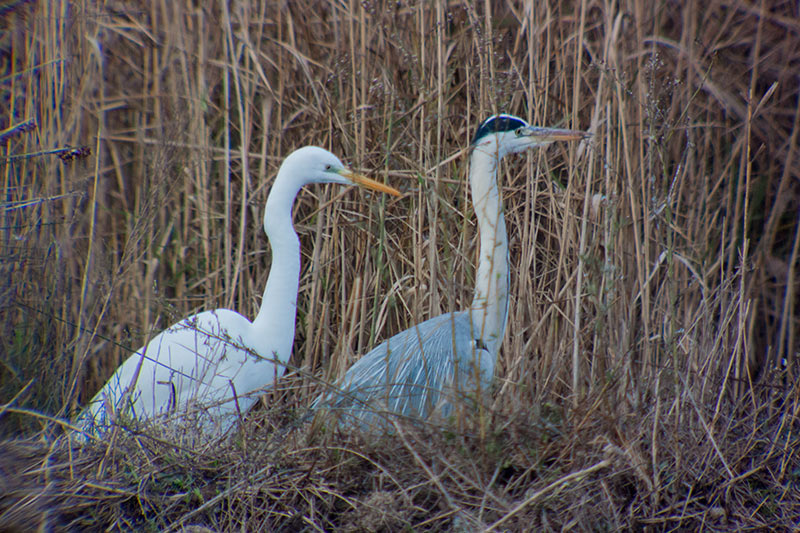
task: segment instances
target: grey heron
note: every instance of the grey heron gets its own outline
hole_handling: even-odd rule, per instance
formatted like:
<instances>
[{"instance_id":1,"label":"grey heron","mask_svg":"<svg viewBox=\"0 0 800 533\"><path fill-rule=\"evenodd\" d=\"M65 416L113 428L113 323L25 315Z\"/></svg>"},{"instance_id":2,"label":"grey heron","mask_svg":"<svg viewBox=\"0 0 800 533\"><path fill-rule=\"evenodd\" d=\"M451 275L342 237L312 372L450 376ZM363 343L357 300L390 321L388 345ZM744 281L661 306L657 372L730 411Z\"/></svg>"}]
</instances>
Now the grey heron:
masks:
<instances>
[{"instance_id":1,"label":"grey heron","mask_svg":"<svg viewBox=\"0 0 800 533\"><path fill-rule=\"evenodd\" d=\"M587 134L580 131L535 127L518 117L506 115L488 117L478 128L471 144L469 179L473 204L479 227L479 259L473 301L467 310L447 313L425 321L395 335L373 349L356 362L336 385L315 400L311 410L328 410L339 417L342 424L355 424L367 428L385 426L386 416L399 416L425 420L435 412L446 418L452 413L454 398L479 396L488 389L493 378L496 359L505 334L509 305L509 273L508 242L501 197L496 178L499 163L503 156L561 140L579 140Z\"/></svg>"},{"instance_id":2,"label":"grey heron","mask_svg":"<svg viewBox=\"0 0 800 533\"><path fill-rule=\"evenodd\" d=\"M121 365L78 417L77 423L85 432L103 433L119 414L140 420L163 415L182 417L200 415L200 427L207 433L220 435L228 431L239 413L244 413L255 403L256 391L270 385L283 373L291 353L294 336L300 265L300 243L292 223L292 204L301 187L313 183L353 184L399 196L398 190L348 170L335 155L319 147L307 146L294 151L283 161L266 202L263 224L272 252L272 264L258 314L252 322L237 312L226 309L208 310L191 316L167 328L134 353Z\"/></svg>"}]
</instances>

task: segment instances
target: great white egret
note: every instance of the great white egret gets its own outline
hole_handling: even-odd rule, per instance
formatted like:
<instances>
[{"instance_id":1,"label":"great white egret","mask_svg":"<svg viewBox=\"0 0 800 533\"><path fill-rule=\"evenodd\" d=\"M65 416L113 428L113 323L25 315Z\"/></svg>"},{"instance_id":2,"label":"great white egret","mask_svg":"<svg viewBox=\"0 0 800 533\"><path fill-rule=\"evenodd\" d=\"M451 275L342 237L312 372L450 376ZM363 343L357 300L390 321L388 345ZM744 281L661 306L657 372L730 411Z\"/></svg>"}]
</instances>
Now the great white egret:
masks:
<instances>
[{"instance_id":1,"label":"great white egret","mask_svg":"<svg viewBox=\"0 0 800 533\"><path fill-rule=\"evenodd\" d=\"M208 310L184 319L163 331L134 353L119 367L78 418L78 425L88 432L101 433L120 416L135 420L150 419L159 415L171 415L183 420L192 417L206 433L222 434L230 429L240 413L245 413L255 402L255 391L270 385L283 373L290 356L294 337L300 265L300 244L292 222L292 204L301 187L313 183L353 184L395 195L401 195L397 190L351 171L333 154L319 147L309 146L294 151L282 163L267 200L263 223L272 251L272 264L259 311L252 323L237 312L226 309Z\"/></svg>"},{"instance_id":2,"label":"great white egret","mask_svg":"<svg viewBox=\"0 0 800 533\"><path fill-rule=\"evenodd\" d=\"M473 300L468 310L443 314L423 322L395 335L370 351L354 364L333 389L323 394L312 404L312 409L327 409L338 415L342 424L356 424L366 428L385 425L386 415L425 419L436 411L444 417L451 415L454 398L478 396L490 386L498 352L504 337L509 306L509 272L508 243L501 196L496 178L499 162L505 155L563 140L579 140L587 134L580 131L534 127L520 118L508 115L496 115L485 120L477 130L471 145L469 180L479 231L479 260Z\"/></svg>"}]
</instances>

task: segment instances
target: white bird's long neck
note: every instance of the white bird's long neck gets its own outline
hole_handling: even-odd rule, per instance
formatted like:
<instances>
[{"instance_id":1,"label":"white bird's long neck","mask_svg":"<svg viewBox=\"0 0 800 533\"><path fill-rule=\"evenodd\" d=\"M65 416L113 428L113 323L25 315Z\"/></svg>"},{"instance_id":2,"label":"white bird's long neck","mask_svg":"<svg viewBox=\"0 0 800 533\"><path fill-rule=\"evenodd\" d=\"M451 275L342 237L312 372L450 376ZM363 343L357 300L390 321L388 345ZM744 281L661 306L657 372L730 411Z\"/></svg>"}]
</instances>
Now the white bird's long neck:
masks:
<instances>
[{"instance_id":1,"label":"white bird's long neck","mask_svg":"<svg viewBox=\"0 0 800 533\"><path fill-rule=\"evenodd\" d=\"M264 218L264 228L269 240L272 253L271 267L261 303L260 311L253 322L254 342L263 341L263 345L274 353L258 352L262 357L269 358L276 356L285 363L289 359L294 337L300 267L300 244L292 222L292 205L299 188L288 182L282 182L279 172L267 201ZM281 346L275 343L275 339L286 339Z\"/></svg>"},{"instance_id":2,"label":"white bird's long neck","mask_svg":"<svg viewBox=\"0 0 800 533\"><path fill-rule=\"evenodd\" d=\"M505 333L509 302L509 276L508 243L501 196L497 184L498 155L476 148L472 152L470 170L470 184L474 209L478 220L479 234L479 258L474 297L470 310L475 339L480 339L493 355L498 352Z\"/></svg>"}]
</instances>

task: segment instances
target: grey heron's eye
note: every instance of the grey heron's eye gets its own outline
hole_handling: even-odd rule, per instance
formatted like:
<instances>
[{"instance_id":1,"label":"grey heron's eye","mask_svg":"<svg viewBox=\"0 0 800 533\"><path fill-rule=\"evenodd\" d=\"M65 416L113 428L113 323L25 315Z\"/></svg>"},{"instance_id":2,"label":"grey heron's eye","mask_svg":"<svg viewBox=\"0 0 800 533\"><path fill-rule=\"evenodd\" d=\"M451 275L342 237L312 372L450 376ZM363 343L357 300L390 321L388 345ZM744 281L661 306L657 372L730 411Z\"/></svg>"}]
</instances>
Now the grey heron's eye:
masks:
<instances>
[{"instance_id":1,"label":"grey heron's eye","mask_svg":"<svg viewBox=\"0 0 800 533\"><path fill-rule=\"evenodd\" d=\"M515 131L516 136L519 137L523 135L524 134L524 130L521 126L519 129L518 127Z\"/></svg>"}]
</instances>

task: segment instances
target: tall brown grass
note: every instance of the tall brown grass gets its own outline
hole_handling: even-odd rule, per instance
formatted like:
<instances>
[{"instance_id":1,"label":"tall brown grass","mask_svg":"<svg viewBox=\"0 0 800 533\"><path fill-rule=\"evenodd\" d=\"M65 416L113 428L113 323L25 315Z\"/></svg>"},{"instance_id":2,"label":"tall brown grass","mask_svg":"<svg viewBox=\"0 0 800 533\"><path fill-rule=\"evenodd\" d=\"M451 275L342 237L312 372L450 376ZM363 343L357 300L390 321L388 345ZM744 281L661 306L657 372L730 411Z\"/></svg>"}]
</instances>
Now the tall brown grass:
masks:
<instances>
[{"instance_id":1,"label":"tall brown grass","mask_svg":"<svg viewBox=\"0 0 800 533\"><path fill-rule=\"evenodd\" d=\"M266 404L304 406L322 379L334 379L375 343L415 323L471 301L477 235L465 180L468 142L480 120L498 111L517 114L536 124L586 129L594 134L591 144L553 147L504 164L501 175L513 268L509 331L501 353L487 437L421 435L410 429L379 445L357 439L314 444L286 434L285 418L254 420L234 447L190 453L150 440L114 440L117 451L52 448L7 452L7 471L19 472L0 520L17 525L31 494L42 509L84 505L50 519L67 527L178 527L197 522L218 529L483 529L561 529L795 527L800 511L798 443L800 180L798 157L800 15L790 2L691 2L378 2L65 2L12 2L2 9L2 129L35 119L37 127L3 133L0 307L0 432L6 437L51 435L151 333L197 310L226 307L254 317L271 262L261 222L269 186L284 155L307 143L329 148L353 166L408 192L400 201L319 186L302 192L294 208L303 266L292 374ZM89 157L58 160L58 149L89 147ZM298 475L265 475L274 462ZM171 466L152 466L153 449ZM61 479L56 494L41 479ZM246 470L241 454L262 470Z\"/></svg>"}]
</instances>

